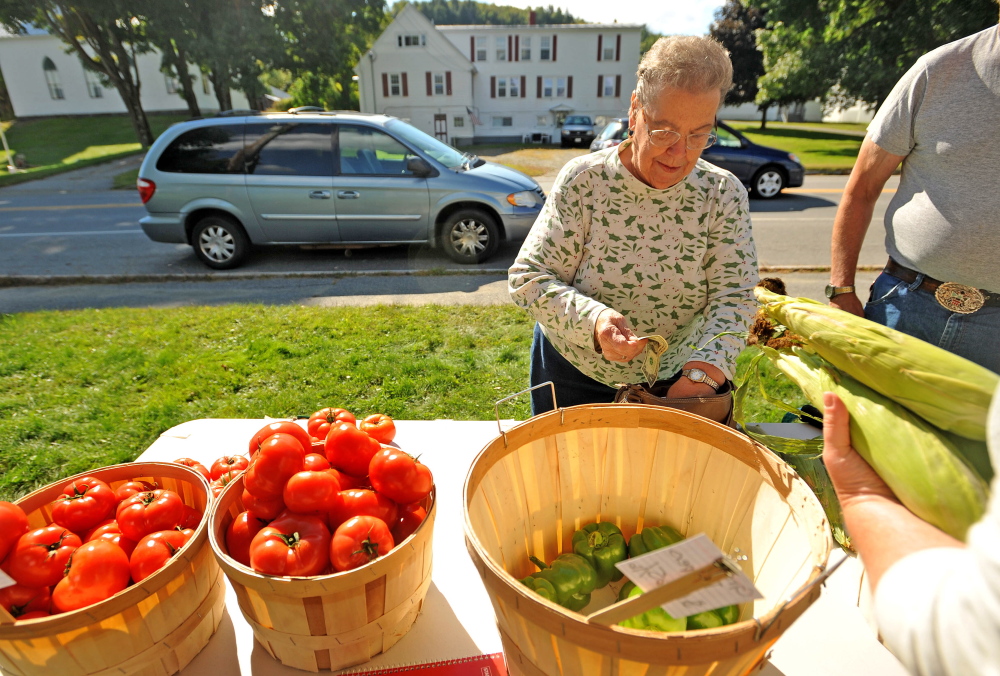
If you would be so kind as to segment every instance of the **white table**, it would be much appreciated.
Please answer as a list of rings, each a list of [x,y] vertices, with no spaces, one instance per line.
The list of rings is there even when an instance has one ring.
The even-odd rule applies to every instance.
[[[465,548],[462,491],[467,472],[477,453],[498,435],[497,421],[397,421],[396,445],[417,456],[432,470],[437,488],[438,506],[433,539],[434,558],[431,583],[420,615],[409,632],[395,646],[359,669],[438,661],[502,651],[491,602]],[[760,674],[767,676],[839,676],[848,672],[856,676],[906,676],[906,670],[879,642],[858,606],[862,570],[857,560],[849,559],[828,580],[822,596],[780,637]],[[182,676],[289,675],[304,673],[274,661],[255,641],[250,627],[244,620],[232,588],[227,585],[227,613],[209,645],[181,672]],[[137,458],[141,461],[169,461],[188,456],[207,464],[224,454],[246,454],[248,441],[267,420],[208,419],[186,422],[167,431]],[[831,563],[843,555],[836,549]]]

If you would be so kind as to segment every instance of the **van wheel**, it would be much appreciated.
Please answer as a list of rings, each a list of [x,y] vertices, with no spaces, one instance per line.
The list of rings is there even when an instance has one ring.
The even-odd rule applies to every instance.
[[[193,229],[191,243],[198,258],[207,266],[216,269],[231,269],[237,267],[243,263],[250,250],[250,242],[241,225],[233,218],[222,215],[211,215],[200,219]]]
[[[448,217],[441,230],[441,246],[445,253],[454,261],[465,264],[473,264],[485,261],[497,251],[500,237],[499,230],[493,218],[483,211],[476,209],[466,209],[455,212]]]
[[[761,168],[752,180],[752,189],[756,196],[762,199],[771,199],[779,195],[785,184],[785,178],[783,173],[774,166]]]

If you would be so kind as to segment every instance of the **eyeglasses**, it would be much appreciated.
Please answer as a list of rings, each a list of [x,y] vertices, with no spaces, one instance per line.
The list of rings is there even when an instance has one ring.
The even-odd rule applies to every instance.
[[[651,143],[652,145],[663,148],[669,148],[676,144],[681,138],[681,134],[672,130],[654,130],[650,129],[644,113],[644,124]],[[702,150],[712,146],[717,140],[717,136],[714,132],[708,133],[691,134],[686,136],[686,148],[693,150]]]

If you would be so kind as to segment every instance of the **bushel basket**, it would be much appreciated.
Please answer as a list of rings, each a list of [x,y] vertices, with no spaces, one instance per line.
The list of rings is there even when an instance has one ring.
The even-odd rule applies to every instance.
[[[488,444],[474,461],[464,489],[466,544],[493,603],[509,672],[513,675],[696,676],[744,674],[758,666],[777,637],[820,595],[818,582],[832,547],[824,512],[808,486],[773,453],[731,429],[698,416],[662,407],[624,404],[599,404],[558,409],[517,425]],[[688,537],[704,532],[722,551],[734,557],[766,598],[741,605],[739,620],[733,625],[695,631],[664,633],[588,624],[582,616],[543,599],[518,581],[536,570],[528,555],[547,561],[571,549],[571,535],[582,526],[597,521],[613,521],[628,538],[644,526],[671,525]]]

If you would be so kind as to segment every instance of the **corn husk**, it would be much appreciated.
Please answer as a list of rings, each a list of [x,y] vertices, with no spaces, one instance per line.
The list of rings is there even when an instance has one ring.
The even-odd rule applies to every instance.
[[[809,299],[783,296],[759,287],[754,290],[767,316],[802,338],[806,346],[841,371],[898,403],[940,428],[969,439],[985,441],[988,407],[1000,380],[996,373],[934,345],[868,320]],[[987,456],[983,445],[980,461]]]

